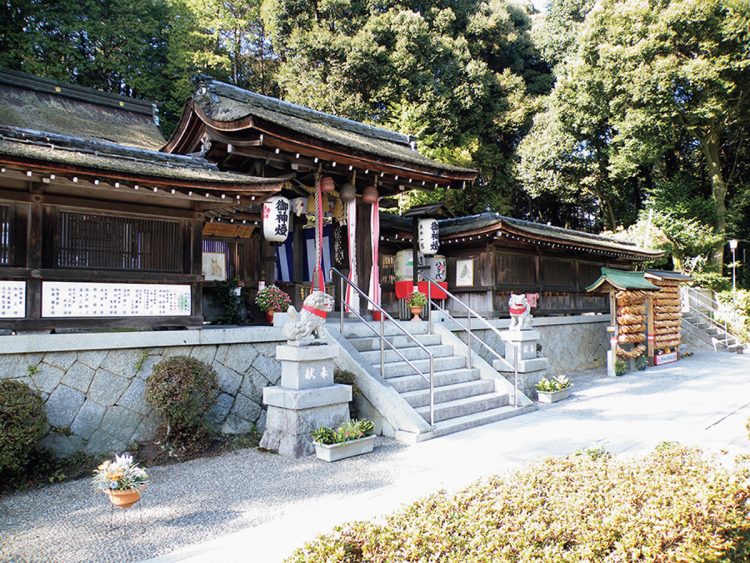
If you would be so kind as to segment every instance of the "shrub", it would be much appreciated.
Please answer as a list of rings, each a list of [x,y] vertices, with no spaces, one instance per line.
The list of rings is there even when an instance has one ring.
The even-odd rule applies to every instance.
[[[408,303],[408,307],[417,307],[424,308],[427,304],[427,298],[425,294],[421,292],[417,291],[412,293]]]
[[[39,395],[25,384],[11,380],[0,381],[0,473],[7,471],[11,473],[22,472],[26,466],[30,455],[37,446],[47,428],[46,416],[43,402]]]
[[[627,371],[628,367],[625,361],[621,360],[622,359],[617,359],[615,362],[615,373],[617,376],[621,376],[625,374]]]
[[[167,438],[184,445],[190,440],[199,440],[207,435],[206,415],[214,403],[218,386],[216,372],[208,365],[194,358],[183,356],[175,356],[164,359],[155,366],[146,384],[146,400],[165,418],[167,425]]]
[[[283,312],[286,312],[291,304],[291,299],[288,294],[276,286],[272,284],[261,289],[256,296],[256,304],[261,311],[265,312],[271,310]]]
[[[566,375],[560,375],[554,377],[550,380],[544,377],[537,383],[535,387],[537,391],[546,392],[557,392],[572,386],[572,383]]]
[[[648,366],[648,359],[644,356],[639,356],[635,361],[635,365],[636,369],[640,371],[645,370]]]
[[[335,430],[328,427],[322,426],[311,433],[313,441],[327,445],[341,443],[356,440],[364,437],[372,433],[375,425],[369,420],[363,419],[359,420],[353,419],[347,421]]]
[[[544,460],[507,478],[494,477],[453,495],[442,492],[425,498],[386,518],[383,523],[357,522],[346,524],[302,547],[290,557],[290,561],[362,562],[419,561],[746,561],[750,560],[750,519],[746,518],[750,488],[747,478],[750,472],[747,461],[731,470],[714,458],[703,458],[698,450],[669,446],[642,458],[622,461],[608,456],[593,457],[586,455]]]

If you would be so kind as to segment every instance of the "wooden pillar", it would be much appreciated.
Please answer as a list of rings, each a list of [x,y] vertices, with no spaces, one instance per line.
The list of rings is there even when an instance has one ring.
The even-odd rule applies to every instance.
[[[26,237],[26,267],[31,270],[31,278],[27,281],[26,296],[26,319],[40,319],[42,302],[42,282],[39,271],[43,267],[44,233],[45,229],[44,220],[44,209],[41,195],[33,195],[29,207]]]
[[[184,245],[186,255],[188,256],[189,266],[187,273],[198,275],[202,275],[202,238],[203,220],[199,219],[188,224],[187,230],[189,235],[186,239]],[[195,282],[191,284],[191,316],[202,322],[203,318],[202,309],[202,296],[203,282]]]
[[[610,309],[611,323],[607,330],[610,338],[610,349],[607,360],[607,375],[611,377],[616,376],[615,367],[617,359],[617,340],[618,336],[617,331],[617,310],[615,293],[615,289],[610,289],[609,295],[610,297]]]
[[[647,356],[649,365],[654,365],[655,340],[654,327],[654,299],[652,295],[648,295],[646,303],[647,323]]]

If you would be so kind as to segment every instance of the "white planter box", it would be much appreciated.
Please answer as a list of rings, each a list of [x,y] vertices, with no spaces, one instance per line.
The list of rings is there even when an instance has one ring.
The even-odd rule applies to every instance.
[[[561,390],[560,391],[550,392],[537,391],[537,397],[538,402],[543,403],[554,403],[563,400],[567,398],[571,395],[572,391],[572,386]]]
[[[320,459],[329,462],[337,461],[343,459],[354,456],[372,452],[374,445],[375,435],[371,435],[360,439],[331,445],[321,444],[317,442],[313,442],[316,450],[316,456]]]

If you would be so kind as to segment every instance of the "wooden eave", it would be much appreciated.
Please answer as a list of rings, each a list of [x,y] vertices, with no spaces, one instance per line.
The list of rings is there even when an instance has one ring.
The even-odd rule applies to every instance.
[[[596,244],[568,241],[552,237],[547,237],[529,233],[521,229],[515,228],[507,223],[501,221],[496,224],[477,229],[466,231],[458,235],[451,235],[445,238],[446,242],[471,237],[482,237],[494,234],[494,241],[507,236],[516,237],[520,242],[535,243],[542,243],[572,250],[583,251],[595,254],[617,256],[629,259],[646,260],[657,258],[657,256],[641,253],[635,250],[629,251],[596,245]]]
[[[180,188],[207,191],[222,194],[240,195],[242,197],[263,198],[280,191],[289,178],[279,178],[278,182],[258,184],[254,183],[225,183],[135,174],[126,172],[114,171],[96,168],[63,164],[40,160],[20,158],[4,155],[0,155],[0,164],[18,169],[22,171],[30,171],[42,174],[47,173],[58,174],[62,176],[74,176],[93,181],[120,182],[138,184],[145,186],[166,189]]]
[[[463,187],[464,183],[473,181],[477,175],[474,171],[437,172],[429,167],[370,154],[331,143],[327,143],[318,139],[292,131],[268,121],[250,116],[231,122],[222,122],[211,119],[191,100],[187,105],[175,132],[163,149],[168,152],[190,153],[196,149],[204,132],[213,129],[224,142],[228,141],[227,134],[257,132],[262,140],[261,145],[266,148],[317,159],[339,165],[345,170],[350,167],[379,174],[384,174],[402,179],[406,189],[432,188],[435,184],[457,188]]]

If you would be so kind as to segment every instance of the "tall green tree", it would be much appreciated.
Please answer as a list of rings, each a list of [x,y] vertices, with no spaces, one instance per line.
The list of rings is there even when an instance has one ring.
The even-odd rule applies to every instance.
[[[488,207],[509,212],[512,204],[512,152],[527,128],[534,109],[534,95],[549,86],[548,69],[540,59],[529,37],[531,22],[527,9],[508,1],[398,1],[332,0],[313,2],[290,0],[267,0],[263,6],[263,15],[279,59],[278,82],[285,98],[329,112],[385,126],[418,136],[421,152],[458,164],[478,167],[482,174],[476,186],[453,200],[458,212],[481,210]]]
[[[613,227],[618,220],[614,201],[635,203],[628,217],[634,214],[658,175],[669,180],[678,169],[669,169],[676,151],[683,160],[694,160],[698,165],[694,171],[708,183],[714,229],[721,238],[726,233],[729,162],[727,149],[739,141],[734,136],[748,117],[750,78],[750,4],[741,0],[601,0],[585,19],[577,39],[578,47],[558,69],[558,79],[544,114],[537,116],[533,129],[520,148],[520,176],[531,192],[552,189],[567,195],[583,187],[599,198],[608,224]],[[543,182],[552,176],[557,183],[550,187]],[[719,262],[722,254],[718,248],[713,262]]]

